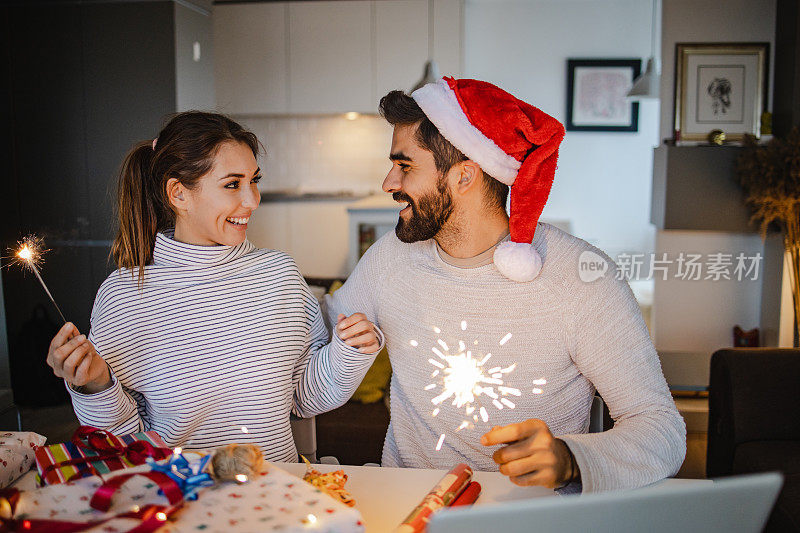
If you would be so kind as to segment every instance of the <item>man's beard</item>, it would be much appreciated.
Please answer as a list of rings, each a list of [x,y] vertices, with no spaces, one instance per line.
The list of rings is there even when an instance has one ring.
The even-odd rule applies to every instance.
[[[409,243],[431,239],[438,234],[453,212],[453,206],[452,197],[444,180],[440,179],[437,185],[437,191],[424,194],[416,203],[407,195],[400,192],[393,193],[393,198],[397,201],[408,201],[412,211],[412,216],[407,220],[399,217],[395,232],[399,240]]]

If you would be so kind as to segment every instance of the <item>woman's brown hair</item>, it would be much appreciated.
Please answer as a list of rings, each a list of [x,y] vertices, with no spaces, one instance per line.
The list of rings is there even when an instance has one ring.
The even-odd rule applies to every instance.
[[[175,114],[160,132],[156,140],[143,141],[134,146],[127,155],[121,167],[118,184],[117,203],[119,229],[111,250],[111,254],[118,268],[138,269],[140,287],[143,281],[145,266],[152,264],[154,247],[157,233],[174,226],[175,215],[166,193],[166,183],[171,178],[175,178],[188,189],[196,188],[198,179],[211,170],[216,155],[221,145],[226,142],[237,142],[245,144],[257,156],[259,152],[259,144],[256,136],[231,119],[221,114],[193,111]]]

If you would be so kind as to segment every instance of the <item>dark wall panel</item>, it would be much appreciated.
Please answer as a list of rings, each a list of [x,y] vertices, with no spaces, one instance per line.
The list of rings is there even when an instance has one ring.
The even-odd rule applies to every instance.
[[[45,238],[49,251],[41,272],[68,320],[73,321],[84,332],[88,331],[90,312],[98,286],[113,268],[108,261],[109,241],[114,237],[114,192],[118,167],[133,143],[156,135],[165,115],[175,111],[174,3],[164,2],[73,2],[0,6],[0,39],[3,71],[0,90],[4,160],[11,162],[3,172],[3,192],[0,198],[0,243],[4,257],[19,238],[32,231]],[[55,328],[60,327],[58,317],[33,275],[24,273],[18,268],[5,268],[2,277],[12,379],[16,401],[21,404],[52,403],[64,395],[63,383],[49,378],[45,360],[47,346]]]
[[[796,0],[778,0],[776,14],[775,57],[775,84],[773,98],[773,120],[774,134],[784,136],[795,126],[800,126],[800,2]]]
[[[82,73],[81,13],[78,6],[29,7],[10,8],[11,28],[11,84],[13,145],[15,152],[15,176],[18,188],[19,219],[14,230],[41,232],[56,238],[81,238],[87,234],[88,220],[86,216],[88,205],[85,195],[86,162],[84,88]]]
[[[123,157],[135,142],[156,137],[164,116],[175,111],[174,8],[172,2],[151,3],[129,3],[87,4],[83,5],[83,51],[85,59],[86,97],[86,143],[89,149],[88,154],[87,195],[91,208],[88,212],[89,225],[88,238],[96,240],[113,239],[113,198],[118,170]]]

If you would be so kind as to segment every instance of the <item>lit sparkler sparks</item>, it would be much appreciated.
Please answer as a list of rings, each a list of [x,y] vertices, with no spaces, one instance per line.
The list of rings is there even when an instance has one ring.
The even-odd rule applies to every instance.
[[[43,249],[42,239],[32,235],[29,235],[19,242],[19,247],[15,254],[16,257],[15,262],[23,266],[34,273],[63,322],[67,322],[64,316],[40,274],[39,269],[43,261],[43,255],[46,250]]]
[[[459,340],[451,353],[451,347],[439,337],[431,350],[435,356],[427,360],[435,368],[430,377],[440,379],[423,387],[427,392],[436,389],[438,393],[431,400],[434,406],[431,416],[436,417],[446,401],[451,400],[451,404],[459,411],[463,408],[464,418],[455,430],[457,432],[467,428],[473,428],[480,418],[484,424],[489,421],[489,413],[486,407],[490,405],[499,410],[506,408],[514,409],[516,405],[507,395],[518,397],[522,395],[521,390],[505,385],[504,378],[515,369],[516,363],[506,367],[494,366],[490,368],[488,363],[493,354],[474,354],[463,340]],[[509,332],[499,341],[499,345],[503,345],[513,336]],[[440,450],[445,438],[444,432],[437,441],[436,450]],[[462,331],[467,331],[467,321],[461,320],[460,325]],[[418,341],[412,339],[409,344],[415,347],[419,345]],[[433,331],[437,334],[441,334],[441,329],[434,326]],[[472,346],[477,346],[479,341],[475,340]],[[486,406],[482,403],[486,397]]]

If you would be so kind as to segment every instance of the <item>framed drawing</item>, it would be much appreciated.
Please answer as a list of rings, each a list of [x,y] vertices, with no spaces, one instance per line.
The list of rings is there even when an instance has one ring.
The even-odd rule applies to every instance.
[[[746,133],[759,137],[761,117],[766,105],[769,43],[696,44],[678,43],[676,49],[675,112],[675,139],[689,141],[706,140],[711,130],[723,130],[728,140],[741,140]]]
[[[641,59],[568,59],[567,102],[567,110],[566,131],[577,131],[634,132],[638,131],[638,103],[629,101],[626,96],[640,72]]]

